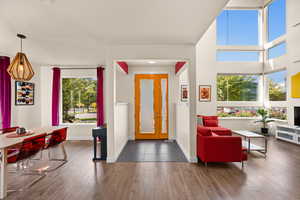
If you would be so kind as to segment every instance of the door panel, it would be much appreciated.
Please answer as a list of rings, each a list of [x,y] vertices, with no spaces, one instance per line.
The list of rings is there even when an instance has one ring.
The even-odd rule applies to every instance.
[[[155,133],[154,124],[154,116],[155,118],[153,106],[154,104],[153,84],[154,81],[150,79],[142,79],[140,82],[140,91],[141,89],[140,96],[140,131],[142,134],[145,133],[150,133],[154,134]]]
[[[168,74],[139,74],[135,76],[135,135],[136,139],[168,139]]]

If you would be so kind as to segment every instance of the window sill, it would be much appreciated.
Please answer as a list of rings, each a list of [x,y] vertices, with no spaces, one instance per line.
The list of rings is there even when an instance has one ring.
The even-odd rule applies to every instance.
[[[254,117],[220,117],[217,119],[224,120],[257,120],[260,118]]]
[[[288,120],[284,120],[271,118],[271,120],[274,120],[276,122],[286,122],[287,124]]]
[[[64,126],[96,126],[96,123],[62,123],[59,125]]]
[[[220,117],[217,119],[224,120],[260,120],[260,118],[256,117]],[[289,121],[285,120],[275,119],[271,118],[271,120],[274,120],[276,122],[283,122],[287,123]]]

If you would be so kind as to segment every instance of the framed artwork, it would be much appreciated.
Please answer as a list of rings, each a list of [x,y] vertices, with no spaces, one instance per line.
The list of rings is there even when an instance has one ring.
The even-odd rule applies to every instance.
[[[188,85],[181,85],[181,101],[183,102],[187,102],[188,100]]]
[[[24,82],[19,81],[15,81],[15,105],[34,105],[34,83]]]
[[[211,85],[199,85],[199,101],[202,102],[210,102],[211,100]]]

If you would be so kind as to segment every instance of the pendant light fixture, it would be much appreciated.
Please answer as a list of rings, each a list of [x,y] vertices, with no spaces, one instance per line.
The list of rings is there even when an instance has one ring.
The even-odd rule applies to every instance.
[[[22,51],[22,40],[27,38],[26,37],[26,36],[21,34],[17,34],[17,37],[20,38],[21,45],[20,46],[20,52],[18,52],[13,60],[9,66],[7,70],[12,79],[19,81],[29,81],[34,76],[34,72],[31,65],[26,56]]]

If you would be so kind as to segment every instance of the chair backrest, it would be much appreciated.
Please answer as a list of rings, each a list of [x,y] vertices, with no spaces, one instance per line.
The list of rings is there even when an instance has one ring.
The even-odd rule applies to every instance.
[[[2,134],[16,131],[17,128],[19,128],[17,125],[16,127],[12,127],[8,128],[0,129],[0,133],[2,133]]]
[[[218,125],[218,116],[204,116],[202,117],[203,123],[203,125],[209,127],[217,127]]]
[[[43,148],[45,146],[45,142],[46,134],[43,134],[39,135],[31,137],[24,139],[24,140],[19,150],[19,154],[17,156],[17,160],[21,160],[29,157],[33,155]]]
[[[48,142],[47,147],[50,147],[61,143],[66,140],[67,134],[67,128],[63,128],[65,129],[61,129],[53,132],[50,137]]]

